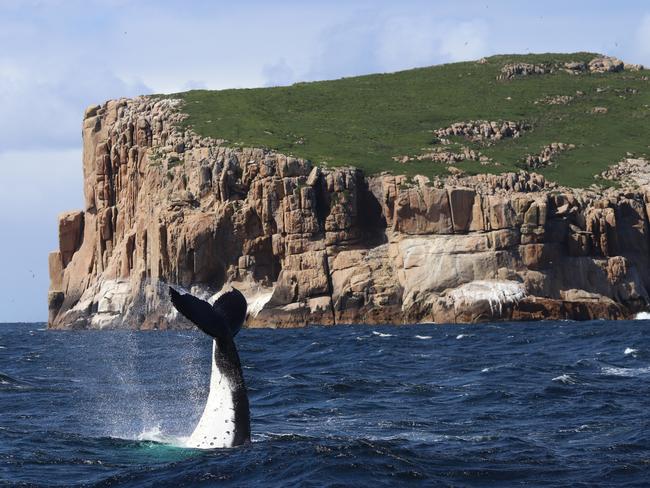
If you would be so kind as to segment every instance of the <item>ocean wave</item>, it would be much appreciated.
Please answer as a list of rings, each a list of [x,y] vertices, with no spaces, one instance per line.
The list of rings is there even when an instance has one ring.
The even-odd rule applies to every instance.
[[[417,339],[423,340],[427,340],[432,338],[432,336],[415,335],[414,337]]]
[[[573,377],[572,375],[568,374],[563,374],[552,379],[552,381],[559,382],[566,385],[577,384],[578,380]]]
[[[637,352],[638,354],[638,349],[636,349],[628,347],[624,351],[624,355],[635,355]]]
[[[380,337],[384,338],[389,337],[395,337],[391,334],[383,333],[376,331],[372,331],[372,334],[377,336]]]
[[[132,332],[126,345],[124,332],[70,332],[63,335],[40,333],[30,341],[27,327],[0,330],[0,372],[0,412],[0,456],[5,484],[39,486],[55,483],[61,486],[112,486],[254,486],[319,485],[357,486],[404,485],[419,472],[418,482],[433,485],[503,485],[512,480],[534,486],[541,479],[557,486],[602,484],[603,466],[617,466],[624,457],[626,467],[612,479],[645,486],[648,444],[643,429],[630,430],[630,425],[643,425],[645,393],[641,383],[650,380],[650,337],[644,327],[632,327],[624,322],[571,325],[550,322],[542,324],[500,324],[501,328],[448,325],[389,328],[376,325],[275,330],[245,329],[238,338],[251,407],[252,446],[203,452],[186,447],[183,436],[190,433],[201,413],[210,376],[209,339],[186,331],[192,341],[173,332]],[[416,335],[432,339],[415,343]],[[379,333],[394,335],[385,341]]]
[[[20,390],[24,389],[33,390],[35,386],[29,382],[22,380],[16,378],[4,373],[0,373],[0,388],[11,390]]]
[[[601,372],[606,375],[614,376],[629,377],[636,377],[644,375],[650,374],[650,367],[631,368],[608,366],[601,368]]]
[[[8,375],[1,373],[0,374],[0,385],[14,385],[19,383],[19,381]]]

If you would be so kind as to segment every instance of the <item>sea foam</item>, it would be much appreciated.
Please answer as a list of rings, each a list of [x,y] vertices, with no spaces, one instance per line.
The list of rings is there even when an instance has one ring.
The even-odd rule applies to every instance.
[[[606,375],[626,377],[636,377],[644,375],[650,374],[650,367],[632,368],[628,368],[608,366],[601,369],[602,373]]]
[[[393,335],[392,334],[388,334],[375,331],[372,331],[373,335],[375,335],[379,337],[393,337]]]
[[[563,374],[552,379],[552,381],[559,382],[565,384],[575,384],[579,382],[574,378],[574,377],[569,374]]]

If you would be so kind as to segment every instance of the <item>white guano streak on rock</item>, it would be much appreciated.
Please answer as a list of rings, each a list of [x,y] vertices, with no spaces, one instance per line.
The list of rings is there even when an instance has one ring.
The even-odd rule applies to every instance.
[[[501,314],[504,305],[516,304],[526,296],[526,292],[523,284],[515,281],[503,281],[477,280],[465,284],[453,290],[448,294],[448,298],[452,301],[455,309],[461,308],[480,301],[488,301],[491,312]]]

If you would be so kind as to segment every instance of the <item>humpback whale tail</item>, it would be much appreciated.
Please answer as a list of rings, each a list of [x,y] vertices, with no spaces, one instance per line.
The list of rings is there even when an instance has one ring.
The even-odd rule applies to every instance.
[[[170,287],[171,301],[176,309],[199,328],[213,338],[212,369],[209,394],[203,414],[187,443],[189,447],[205,448],[232,447],[250,442],[250,415],[248,399],[239,357],[233,338],[240,330],[246,317],[247,303],[242,293],[235,289],[220,296],[213,305],[189,294],[181,294]]]
[[[171,301],[178,311],[203,331],[214,338],[234,338],[241,328],[246,317],[247,303],[243,294],[234,288],[230,291],[222,295],[211,305],[207,302],[189,294],[181,294],[170,286]]]

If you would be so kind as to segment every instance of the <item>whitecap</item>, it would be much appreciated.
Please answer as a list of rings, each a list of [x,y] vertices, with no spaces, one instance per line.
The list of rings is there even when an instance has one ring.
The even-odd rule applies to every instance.
[[[458,340],[462,339],[466,337],[468,337],[468,335],[464,334],[460,334],[456,336],[457,341]]]
[[[557,431],[560,433],[577,433],[587,431],[591,428],[588,424],[583,424],[578,427],[574,428],[560,429]]]
[[[628,355],[632,354],[633,355],[637,353],[638,351],[637,349],[631,348],[629,347],[624,350],[624,355]]]
[[[574,377],[569,374],[563,374],[552,379],[552,381],[561,382],[559,383],[568,384],[575,384],[579,382],[574,378]]]
[[[636,320],[650,320],[650,312],[640,312],[636,314],[635,319]]]
[[[481,373],[486,373],[490,371],[490,368],[488,367],[484,368],[481,371]]]
[[[602,373],[606,375],[618,376],[627,377],[635,377],[643,375],[650,373],[650,367],[634,368],[630,368],[616,367],[608,366],[601,369]]]
[[[391,334],[387,334],[375,331],[372,331],[373,334],[380,337],[393,337],[393,335]]]
[[[433,337],[431,336],[426,336],[418,335],[413,336],[417,339],[425,340],[430,339]]]

